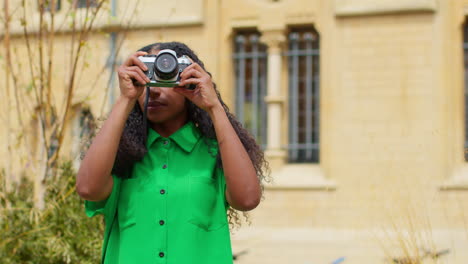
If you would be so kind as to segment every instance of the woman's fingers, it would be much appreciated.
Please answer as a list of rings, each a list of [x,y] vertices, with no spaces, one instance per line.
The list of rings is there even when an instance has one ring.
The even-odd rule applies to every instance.
[[[196,85],[197,87],[201,84],[206,83],[208,84],[210,81],[210,76],[207,72],[203,70],[200,65],[196,63],[193,63],[185,69],[184,70],[181,74],[181,77],[180,86],[185,86],[191,84]]]
[[[193,63],[186,68],[193,69],[194,69],[198,71],[203,72],[207,74],[205,70],[197,63],[193,62],[195,63]]]
[[[148,69],[148,67],[137,57],[139,56],[133,56],[131,57],[132,65],[135,65],[139,67],[144,71],[147,71]],[[130,64],[129,66],[131,66]]]
[[[146,70],[147,70],[147,68],[145,64],[138,59],[139,56],[143,56],[148,54],[147,53],[142,51],[139,51],[129,56],[125,62],[122,64],[126,66],[131,66],[136,65],[140,67],[141,69]]]
[[[150,80],[143,72],[138,66],[121,66],[120,68],[119,66],[118,74],[119,76],[124,78],[127,76],[131,77],[130,78],[135,80],[144,85],[145,84],[149,82],[150,82]]]
[[[132,79],[136,81],[137,83],[135,84],[139,86],[143,86],[147,83],[145,78],[141,76],[138,72],[130,70],[127,70],[126,74]]]
[[[146,83],[150,82],[150,80],[142,70],[139,66],[131,66],[127,68],[129,69],[127,70],[131,71],[136,72],[141,78],[145,80],[145,84]]]
[[[193,67],[190,67],[191,65],[185,69],[184,70],[181,74],[181,79],[188,79],[193,77],[198,78],[204,77],[203,76],[202,72],[201,72]]]
[[[179,84],[179,86],[184,86],[192,84],[198,87],[198,85],[202,83],[203,81],[202,79],[196,78],[189,78],[191,79],[186,79],[181,81]]]

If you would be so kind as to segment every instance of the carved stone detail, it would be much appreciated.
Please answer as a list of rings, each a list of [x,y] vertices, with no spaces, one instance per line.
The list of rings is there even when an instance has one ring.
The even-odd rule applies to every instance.
[[[268,30],[262,31],[261,42],[265,43],[268,47],[269,52],[271,53],[275,53],[280,52],[283,46],[286,42],[286,39],[285,34],[283,29],[277,29],[275,30]]]

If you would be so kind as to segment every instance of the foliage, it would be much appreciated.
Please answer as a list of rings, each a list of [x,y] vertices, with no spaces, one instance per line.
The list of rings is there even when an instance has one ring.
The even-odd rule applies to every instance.
[[[100,263],[102,237],[104,225],[101,217],[88,218],[85,214],[83,202],[75,192],[75,173],[72,168],[71,162],[62,162],[58,168],[57,178],[48,180],[46,184],[47,188],[44,211],[34,208],[33,197],[33,183],[25,178],[7,193],[5,189],[5,175],[0,173],[0,258],[4,264],[17,263],[48,263],[52,264],[73,263]]]

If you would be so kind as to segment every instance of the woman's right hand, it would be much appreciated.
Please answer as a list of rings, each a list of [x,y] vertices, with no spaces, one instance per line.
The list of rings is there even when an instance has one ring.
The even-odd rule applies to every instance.
[[[142,72],[148,70],[147,66],[137,58],[140,56],[147,55],[147,52],[140,51],[128,57],[122,65],[117,69],[119,80],[119,84],[121,95],[131,100],[137,100],[144,90],[146,83],[150,82],[150,79]]]

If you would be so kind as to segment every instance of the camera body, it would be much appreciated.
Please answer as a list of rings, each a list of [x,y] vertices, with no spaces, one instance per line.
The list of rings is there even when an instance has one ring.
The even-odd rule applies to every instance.
[[[184,55],[178,58],[176,52],[170,49],[165,49],[160,51],[157,55],[146,55],[137,57],[148,67],[148,70],[144,72],[146,76],[150,79],[150,82],[146,84],[146,86],[155,87],[174,87],[179,85],[180,79],[180,75],[185,68],[192,64],[189,58]],[[185,88],[193,90],[195,87],[195,85],[189,85]]]

